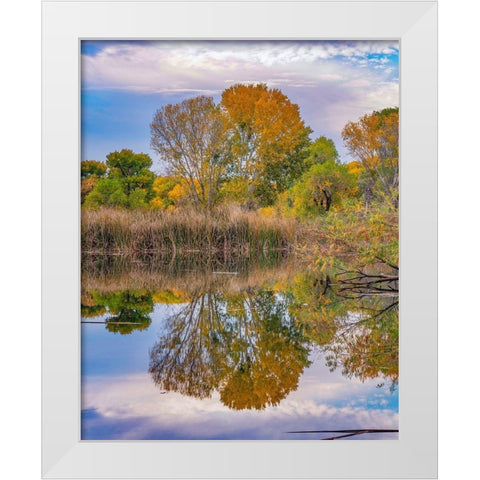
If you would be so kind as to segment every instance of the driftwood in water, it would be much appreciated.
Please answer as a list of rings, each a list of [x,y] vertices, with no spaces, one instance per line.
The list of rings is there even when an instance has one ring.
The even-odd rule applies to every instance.
[[[340,433],[343,435],[337,435],[322,439],[323,440],[332,440],[354,436],[366,433],[397,433],[400,431],[397,429],[354,429],[350,430],[326,430],[292,431],[285,433],[293,434],[316,433]]]

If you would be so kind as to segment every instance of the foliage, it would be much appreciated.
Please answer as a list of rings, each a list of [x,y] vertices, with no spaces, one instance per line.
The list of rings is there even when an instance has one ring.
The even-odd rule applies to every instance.
[[[150,157],[144,153],[136,154],[131,150],[124,149],[119,152],[115,151],[107,155],[107,160],[106,164],[108,168],[106,177],[100,179],[96,182],[94,187],[86,197],[84,204],[86,208],[97,208],[101,206],[105,206],[125,208],[140,208],[147,207],[153,195],[152,187],[154,179],[154,174],[148,169],[152,164]]]
[[[107,169],[107,165],[104,163],[92,160],[81,161],[81,204],[83,204],[87,195],[94,189],[98,179],[104,177],[106,173]]]
[[[365,115],[356,122],[348,122],[341,133],[346,146],[353,157],[359,160],[368,176],[368,181],[364,182],[364,186],[366,203],[369,204],[372,195],[380,198],[387,202],[394,208],[398,208],[398,189],[399,175],[398,152],[398,108],[391,108]]]
[[[215,105],[211,97],[200,96],[191,99],[185,100],[178,104],[171,104],[157,110],[150,126],[152,147],[168,165],[171,175],[182,179],[189,188],[192,201],[195,205],[210,209],[217,203],[219,187],[229,159],[230,149],[222,111]]]
[[[106,314],[108,315],[105,321],[107,330],[114,333],[129,334],[136,330],[144,330],[148,328],[151,323],[151,319],[149,315],[152,313],[154,304],[151,293],[146,291],[142,291],[124,290],[126,291],[106,292],[91,291],[82,294],[82,317],[92,317]]]
[[[250,188],[249,180],[243,177],[239,176],[235,176],[224,181],[220,189],[219,195],[222,201],[226,203],[236,203],[241,205],[245,205],[248,201],[249,196]]]
[[[322,164],[326,162],[331,162],[338,163],[339,159],[338,152],[333,141],[325,136],[321,136],[309,145],[306,150],[307,155],[305,161],[305,165],[308,167],[318,163]]]
[[[92,175],[87,178],[83,178],[81,181],[81,204],[84,204],[87,195],[91,193],[95,187],[97,183],[97,179],[95,175]]]
[[[308,136],[311,131],[304,123],[300,116],[298,106],[294,104],[278,89],[269,89],[265,84],[247,85],[237,84],[224,91],[222,95],[221,106],[226,112],[233,157],[229,172],[229,176],[243,178],[249,181],[249,186],[247,202],[252,205],[257,204],[261,206],[271,205],[276,200],[277,194],[289,188],[304,171],[305,148],[309,142]]]
[[[331,207],[341,203],[344,198],[356,195],[356,180],[353,174],[350,173],[346,165],[338,164],[331,160],[324,161],[326,162],[313,164],[311,168],[303,175],[301,181],[297,182],[292,189],[293,208],[296,214],[301,217],[311,217],[329,211]]]
[[[81,162],[81,178],[83,179],[88,178],[94,176],[98,178],[103,177],[106,173],[107,169],[107,165],[105,163],[93,160],[86,160]]]
[[[156,208],[163,209],[167,209],[175,205],[175,193],[173,196],[171,193],[177,186],[180,182],[179,180],[169,176],[160,176],[156,177],[153,183],[153,187],[154,196],[150,202],[151,207]]]
[[[325,353],[327,364],[332,370],[340,367],[345,376],[358,378],[363,381],[380,377],[389,381],[393,389],[398,381],[398,357],[399,353],[398,336],[398,272],[390,269],[389,273],[365,274],[360,271],[346,275],[337,273],[332,276],[309,272],[296,277],[290,288],[296,300],[289,307],[291,314],[304,324],[307,337],[320,346]]]
[[[177,291],[173,289],[168,289],[166,290],[160,290],[153,293],[152,297],[155,303],[166,304],[168,305],[173,304],[180,304],[185,303],[189,301],[188,295],[184,292]]]
[[[306,255],[314,264],[323,269],[343,264],[347,258],[355,258],[357,265],[363,266],[374,263],[380,260],[387,264],[398,266],[398,213],[383,205],[375,204],[366,212],[361,205],[355,203],[342,211],[316,218],[306,229],[305,237],[306,242],[302,250],[306,251]]]

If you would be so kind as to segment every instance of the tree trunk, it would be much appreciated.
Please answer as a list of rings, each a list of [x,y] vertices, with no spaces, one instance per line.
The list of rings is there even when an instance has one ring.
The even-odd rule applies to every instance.
[[[322,190],[325,196],[325,202],[326,200],[325,207],[325,211],[329,211],[332,201],[332,196],[330,192],[327,191],[329,190],[323,189]]]

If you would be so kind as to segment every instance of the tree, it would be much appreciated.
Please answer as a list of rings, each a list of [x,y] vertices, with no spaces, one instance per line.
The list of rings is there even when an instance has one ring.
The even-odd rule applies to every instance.
[[[86,160],[81,162],[81,179],[92,177],[90,176],[95,176],[98,178],[103,177],[106,173],[107,169],[107,165],[105,163],[93,160]]]
[[[325,136],[321,136],[310,144],[307,148],[307,156],[305,160],[305,164],[309,167],[315,164],[319,163],[321,164],[330,161],[338,164],[339,157],[338,152],[333,141]]]
[[[171,175],[183,179],[188,187],[190,192],[191,200],[195,205],[210,209],[217,203],[219,190],[229,158],[229,146],[223,113],[214,103],[212,97],[201,96],[191,99],[185,100],[180,103],[163,107],[156,112],[150,126],[152,147],[167,164]]]
[[[175,203],[170,194],[175,187],[179,184],[179,180],[172,177],[166,176],[162,176],[155,178],[153,184],[153,190],[155,194],[154,198],[150,201],[150,205],[154,208],[166,209],[170,207],[174,206]]]
[[[108,169],[106,177],[99,179],[94,188],[88,195],[85,200],[85,207],[111,206],[114,207],[133,208],[146,207],[154,194],[152,188],[155,175],[148,169],[152,166],[152,161],[149,155],[142,153],[136,154],[132,150],[124,149],[119,152],[115,151],[107,155],[107,160],[106,165]]]
[[[295,185],[292,190],[292,195],[295,212],[301,216],[313,216],[323,212],[328,212],[333,204],[341,202],[342,198],[348,196],[353,196],[356,191],[356,180],[354,175],[350,173],[348,167],[342,164],[338,164],[331,160],[321,163],[316,163],[303,175],[302,180]]]
[[[398,151],[398,108],[391,108],[365,115],[356,122],[348,122],[342,132],[342,137],[351,155],[360,161],[371,181],[365,183],[366,189],[366,201],[371,193],[384,197],[394,208],[398,208],[398,190],[399,174]]]
[[[241,293],[231,294],[227,297],[227,311],[230,316],[228,324],[231,338],[228,360],[229,369],[224,377],[220,390],[221,402],[233,409],[263,409],[267,406],[276,406],[292,391],[297,390],[299,377],[310,364],[308,357],[309,352],[302,326],[287,312],[291,299],[282,293],[267,289],[249,287]]]
[[[92,160],[86,160],[81,162],[81,203],[83,204],[87,195],[94,189],[98,179],[104,177],[107,171],[107,167],[105,163]]]
[[[305,148],[308,144],[311,130],[306,126],[300,116],[298,105],[294,104],[278,89],[269,89],[265,84],[247,85],[237,84],[224,91],[222,95],[221,105],[227,114],[229,132],[232,145],[233,158],[229,172],[229,177],[242,177],[250,182],[247,203],[259,203],[262,207],[273,204],[278,194],[288,189],[303,172],[305,168]]]

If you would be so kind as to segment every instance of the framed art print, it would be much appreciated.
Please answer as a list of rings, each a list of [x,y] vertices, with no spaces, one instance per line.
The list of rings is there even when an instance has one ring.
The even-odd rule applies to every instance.
[[[43,476],[51,478],[433,478],[436,474],[436,2],[285,2],[281,1],[99,2],[44,1],[43,6]]]

